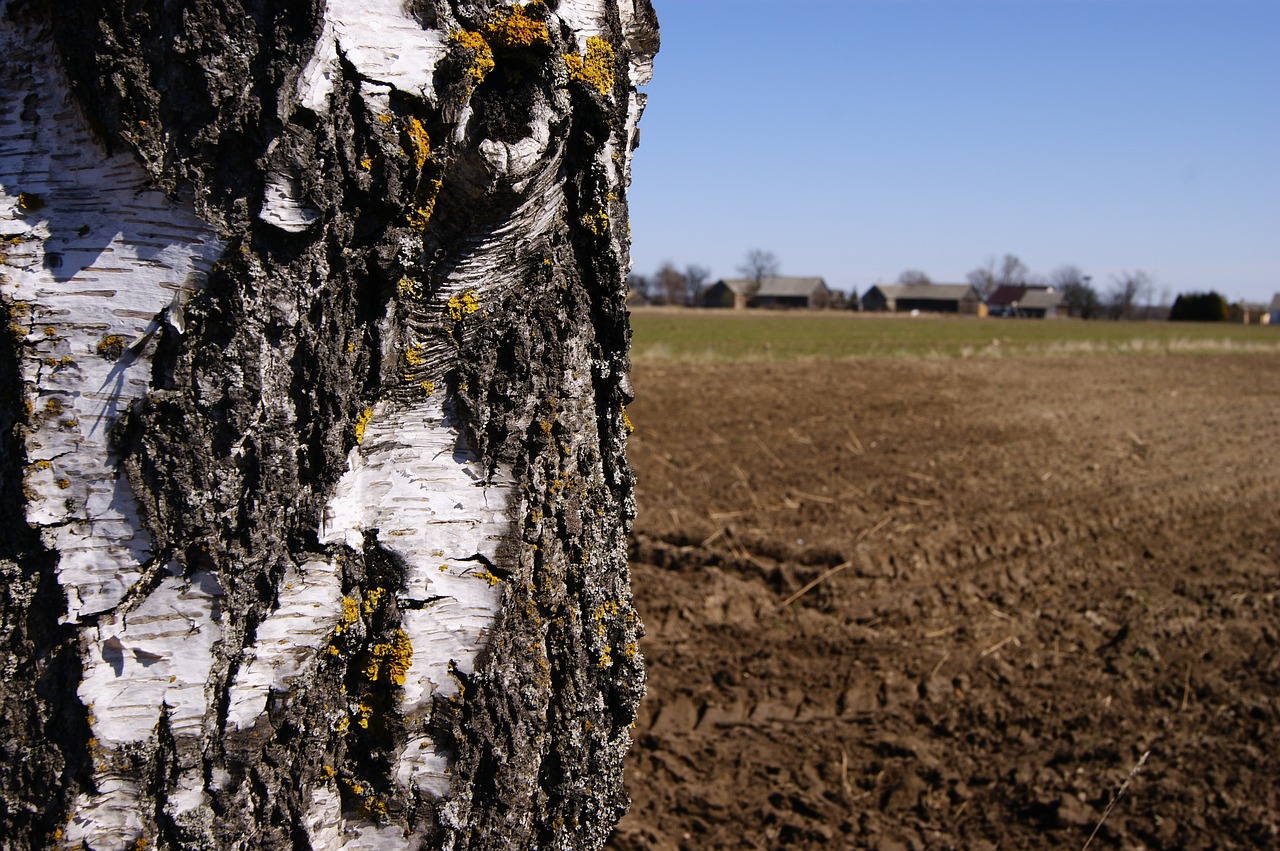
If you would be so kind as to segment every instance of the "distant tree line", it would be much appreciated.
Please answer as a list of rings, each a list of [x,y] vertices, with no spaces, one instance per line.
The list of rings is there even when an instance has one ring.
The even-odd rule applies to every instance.
[[[663,263],[656,273],[648,275],[633,272],[627,279],[629,289],[646,303],[664,305],[695,305],[698,294],[706,283],[710,273],[709,268],[696,264],[689,264],[681,272],[671,261]]]
[[[1006,254],[998,260],[994,255],[967,273],[966,280],[985,300],[1003,286],[1047,287],[1061,293],[1069,315],[1080,318],[1143,319],[1168,317],[1173,320],[1202,321],[1226,320],[1228,313],[1227,301],[1217,292],[1180,294],[1169,309],[1169,288],[1158,289],[1154,277],[1144,270],[1125,270],[1111,276],[1111,284],[1104,292],[1094,286],[1093,279],[1074,264],[1064,264],[1045,275],[1034,273],[1016,254]],[[686,265],[682,272],[672,261],[665,261],[652,276],[633,272],[627,279],[632,292],[648,304],[693,306],[710,278],[710,269],[697,264]],[[759,288],[765,279],[779,274],[780,262],[771,251],[752,249],[736,271]],[[897,277],[896,283],[904,285],[931,285],[935,282],[925,271],[910,267]],[[856,304],[857,296],[854,292],[852,302]]]
[[[1070,315],[1085,318],[1148,318],[1155,313],[1158,304],[1167,304],[1169,292],[1162,289],[1157,303],[1155,278],[1143,270],[1124,271],[1112,277],[1112,286],[1105,292],[1100,292],[1093,284],[1091,276],[1086,275],[1074,264],[1063,265],[1044,275],[1034,273],[1016,254],[1005,254],[1000,260],[993,256],[966,274],[966,280],[985,300],[1002,286],[1050,287],[1062,294]],[[932,280],[925,272],[914,268],[903,271],[896,280],[900,284],[933,284]]]
[[[649,304],[694,306],[710,275],[710,269],[697,264],[688,264],[681,272],[672,261],[665,261],[653,276],[631,273],[627,279],[630,290]],[[755,291],[759,289],[764,280],[779,274],[780,262],[772,252],[759,249],[753,249],[747,252],[743,265],[738,267],[738,272],[745,278],[753,282]]]
[[[1228,317],[1228,306],[1224,297],[1215,291],[1179,294],[1172,307],[1168,318],[1172,321],[1226,321]]]

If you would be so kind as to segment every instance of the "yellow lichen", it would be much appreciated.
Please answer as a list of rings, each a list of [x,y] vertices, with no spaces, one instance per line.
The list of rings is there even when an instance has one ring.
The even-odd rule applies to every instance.
[[[368,425],[372,417],[373,413],[372,408],[365,408],[358,414],[356,422],[354,426],[354,434],[357,445],[362,443]]]
[[[422,297],[422,290],[421,283],[412,277],[403,276],[397,284],[397,292],[403,297],[418,299]]]
[[[475,313],[481,306],[473,291],[468,290],[460,295],[451,296],[447,303],[447,311],[450,318],[455,321],[460,321],[465,317]]]
[[[635,430],[634,426],[627,413],[627,412],[624,406],[621,410],[621,419],[625,432],[629,435],[633,434]]]
[[[390,123],[394,120],[392,115],[386,113],[382,113],[378,115],[378,120],[383,123]]]
[[[466,71],[467,76],[477,84],[482,82],[495,65],[491,48],[482,35],[478,32],[463,30],[458,30],[450,33],[450,39],[461,47],[473,52],[473,58],[470,65]]]
[[[496,10],[485,26],[485,37],[489,44],[504,48],[525,48],[537,45],[549,45],[550,37],[546,24],[528,15],[525,5],[515,4],[509,7]]]
[[[55,417],[60,415],[63,413],[64,409],[61,401],[55,398],[50,398],[45,405],[45,412],[51,416]]]
[[[373,588],[365,592],[362,609],[363,613],[366,618],[370,617],[380,603],[385,593],[385,589],[381,588]]]
[[[409,347],[405,353],[405,360],[410,366],[415,368],[423,366],[427,361],[425,353],[425,346],[420,344],[416,344]]]
[[[431,396],[435,388],[433,381],[429,380],[425,380],[420,383],[420,387],[425,396]]]
[[[359,814],[365,818],[375,821],[382,821],[386,819],[388,814],[388,810],[386,804],[380,800],[374,797],[370,797],[363,800],[358,810]]]
[[[51,465],[50,461],[45,459],[41,459],[34,462],[34,468],[41,470],[45,470],[49,469]]]
[[[411,229],[421,231],[425,229],[432,216],[442,185],[439,179],[430,180],[425,188],[419,190],[415,203],[411,204],[406,213],[406,222]]]
[[[324,765],[321,770],[320,773],[321,778],[327,780],[332,779],[335,775],[334,769],[328,765]]]
[[[415,117],[410,117],[406,127],[405,132],[416,168],[421,169],[430,157],[430,138],[422,123]]]
[[[123,355],[124,349],[124,340],[121,336],[112,334],[102,338],[97,345],[96,349],[99,355],[107,359],[112,360],[118,359]]]
[[[29,193],[22,192],[18,196],[18,207],[25,212],[32,212],[40,210],[44,206],[44,202],[39,196]]]
[[[394,686],[403,686],[412,660],[412,646],[406,633],[397,629],[393,634],[390,642],[375,644],[370,650],[360,672],[372,683],[384,678]]]
[[[359,605],[357,601],[349,597],[343,596],[342,603],[343,610],[338,623],[335,629],[335,634],[342,634],[351,626],[355,624],[358,619],[359,613]]]
[[[607,213],[602,209],[597,209],[583,215],[582,220],[583,225],[590,231],[597,236],[602,236],[608,231],[609,221]]]
[[[563,58],[571,79],[589,84],[603,95],[607,95],[612,91],[614,84],[614,52],[611,45],[600,37],[590,36],[587,41],[585,56],[580,56],[576,53],[563,54]]]
[[[486,581],[490,587],[496,586],[498,584],[503,580],[488,569],[485,569],[475,573],[477,577]]]
[[[372,169],[372,162],[371,158],[367,157],[362,157],[359,162],[361,168],[367,171]]]
[[[68,479],[62,478],[58,479],[56,483],[59,488],[64,490],[70,487],[71,482]]]

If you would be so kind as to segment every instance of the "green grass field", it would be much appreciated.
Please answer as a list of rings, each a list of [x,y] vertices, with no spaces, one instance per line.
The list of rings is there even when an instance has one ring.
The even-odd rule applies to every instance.
[[[1280,353],[1280,326],[1246,326],[1224,323],[1194,323],[999,319],[995,318],[873,315],[844,312],[778,312],[642,308],[632,311],[633,343],[632,356],[635,361],[668,361],[917,358],[951,358],[1118,353],[1153,353],[1262,351]]]

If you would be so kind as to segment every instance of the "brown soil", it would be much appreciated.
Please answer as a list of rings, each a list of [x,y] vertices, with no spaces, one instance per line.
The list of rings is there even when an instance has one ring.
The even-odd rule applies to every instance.
[[[1091,848],[1271,848],[1280,846],[1280,515],[1280,358],[1268,354],[1105,358],[771,364],[641,365],[635,369],[631,456],[638,472],[641,513],[635,526],[634,587],[648,630],[649,693],[636,728],[627,781],[635,803],[611,840],[613,849],[828,847],[898,849],[1081,848],[1106,814]],[[1149,751],[1111,813],[1107,806]]]

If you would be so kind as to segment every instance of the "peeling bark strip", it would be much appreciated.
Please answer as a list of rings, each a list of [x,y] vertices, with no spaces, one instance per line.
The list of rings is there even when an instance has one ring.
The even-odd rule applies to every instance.
[[[86,0],[72,14],[44,0],[0,0],[0,301],[8,329],[0,338],[0,725],[0,848],[599,848],[626,804],[620,770],[643,681],[624,550],[634,493],[624,453],[629,331],[623,299],[628,246],[625,188],[658,31],[648,0],[575,0],[522,4],[449,0],[304,0],[205,2]]]

